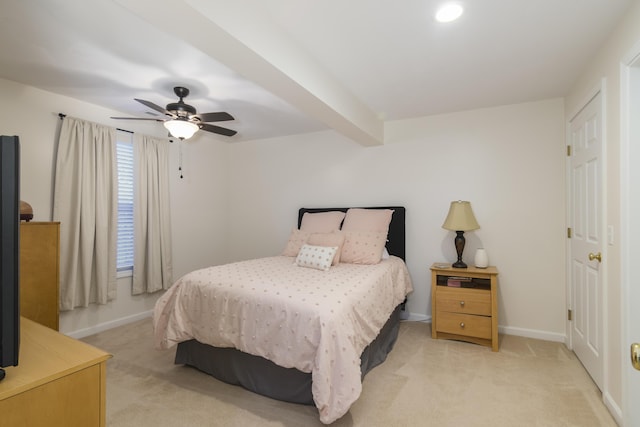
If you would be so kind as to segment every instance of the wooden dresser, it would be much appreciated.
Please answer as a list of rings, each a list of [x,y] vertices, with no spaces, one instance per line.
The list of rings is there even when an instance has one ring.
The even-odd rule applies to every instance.
[[[60,222],[21,222],[20,227],[20,305],[21,315],[55,330],[59,330],[59,236]]]
[[[104,427],[106,423],[106,360],[112,356],[105,352],[82,342],[66,336],[23,317],[21,323],[19,366],[5,368],[6,376],[0,383],[0,419],[2,426],[55,427]]]

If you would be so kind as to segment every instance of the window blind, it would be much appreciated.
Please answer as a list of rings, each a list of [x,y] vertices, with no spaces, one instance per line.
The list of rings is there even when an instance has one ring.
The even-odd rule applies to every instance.
[[[132,134],[127,132],[118,131],[117,144],[118,190],[118,220],[117,243],[117,271],[133,270],[134,251],[133,203],[133,149]]]

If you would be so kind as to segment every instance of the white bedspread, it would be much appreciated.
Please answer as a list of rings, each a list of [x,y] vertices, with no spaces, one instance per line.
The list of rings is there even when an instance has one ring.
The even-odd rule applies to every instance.
[[[154,312],[155,343],[158,348],[165,349],[194,338],[200,342],[219,347],[232,347],[247,353],[264,357],[285,368],[294,368],[312,374],[312,394],[322,422],[328,424],[343,416],[361,393],[360,355],[364,349],[377,335],[394,309],[413,288],[405,262],[393,256],[376,265],[338,264],[326,272],[297,266],[290,257],[277,256],[240,262],[197,270],[182,277],[158,300]]]

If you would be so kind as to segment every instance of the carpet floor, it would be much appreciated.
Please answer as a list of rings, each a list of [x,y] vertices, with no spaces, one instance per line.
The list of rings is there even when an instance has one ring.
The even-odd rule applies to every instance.
[[[562,344],[508,335],[500,336],[500,352],[494,353],[488,348],[472,344],[446,340],[431,340],[429,323],[402,322],[397,343],[385,362],[371,371],[364,380],[362,394],[345,416],[331,426],[363,426],[507,427],[617,426],[602,401],[602,395],[574,354]],[[111,353],[114,357],[107,362],[107,427],[143,427],[276,426],[291,427],[321,426],[315,407],[276,401],[219,381],[194,369],[173,364],[175,349],[159,351],[153,348],[151,319],[145,319],[88,337],[84,341]]]

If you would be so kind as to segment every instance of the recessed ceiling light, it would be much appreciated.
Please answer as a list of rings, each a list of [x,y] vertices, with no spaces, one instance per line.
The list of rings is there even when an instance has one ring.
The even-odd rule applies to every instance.
[[[456,3],[447,3],[440,7],[436,13],[435,18],[439,22],[445,23],[447,22],[451,22],[457,19],[461,16],[463,12],[463,8],[460,4]]]

